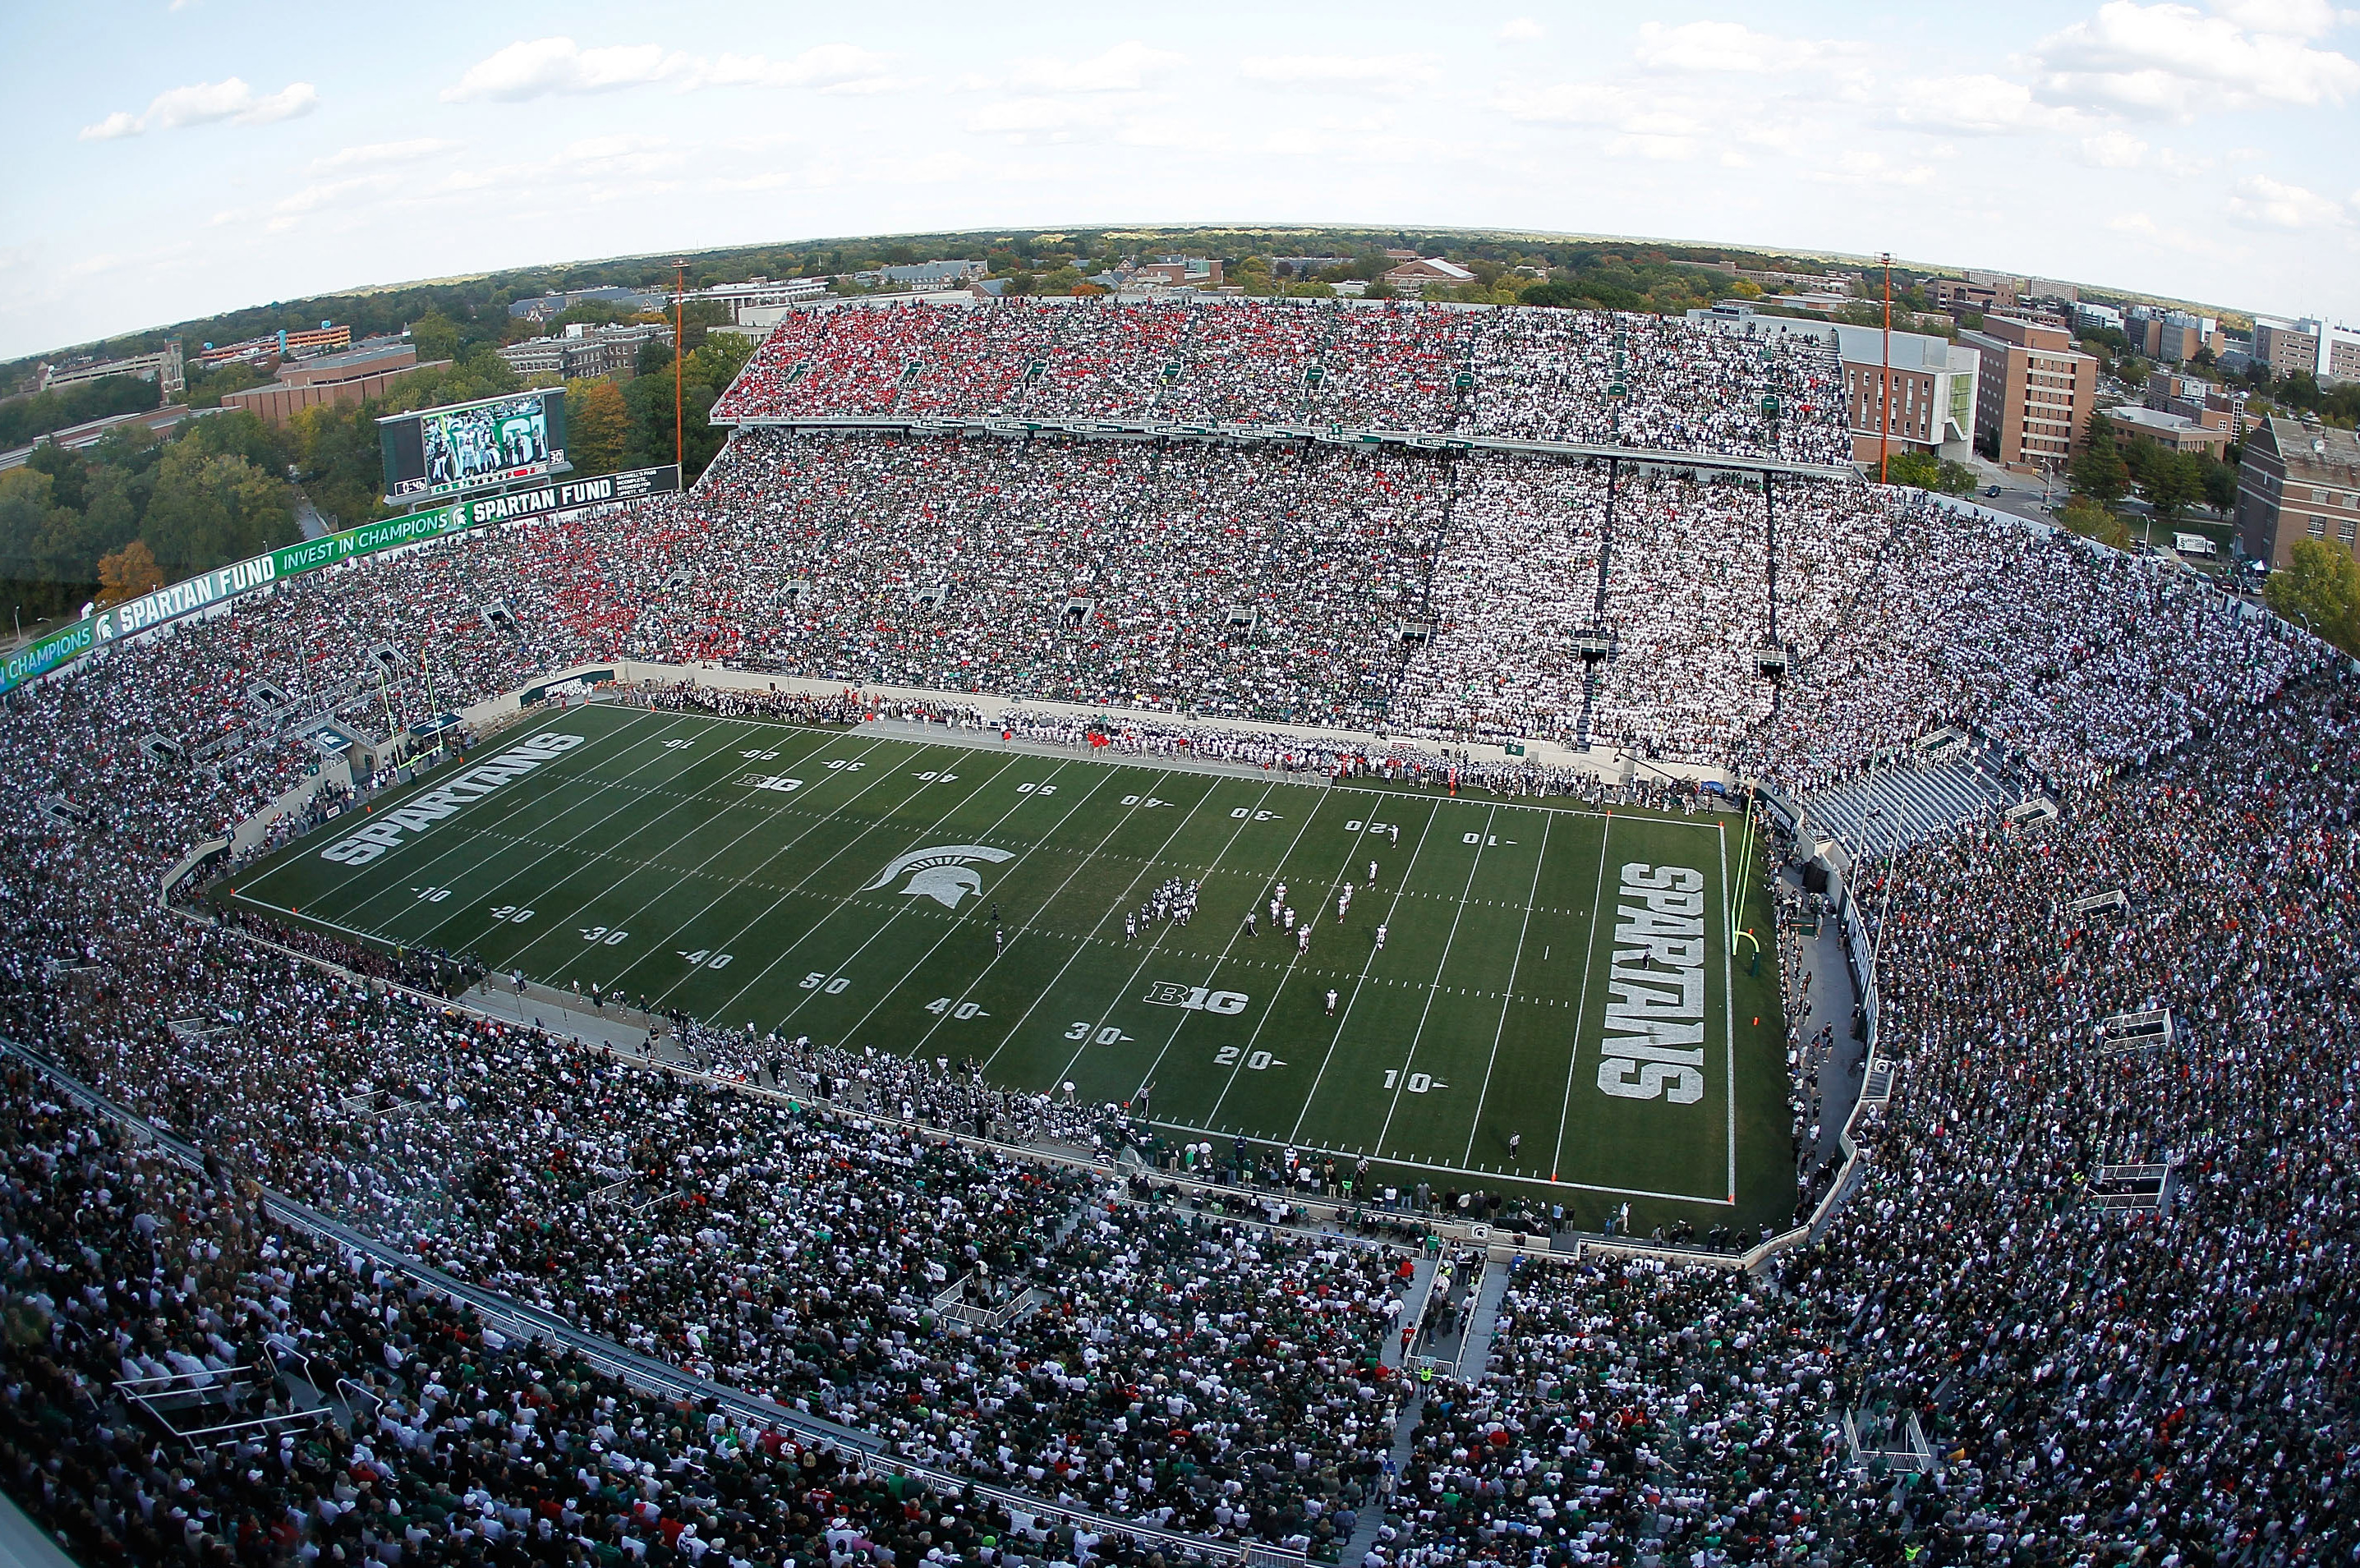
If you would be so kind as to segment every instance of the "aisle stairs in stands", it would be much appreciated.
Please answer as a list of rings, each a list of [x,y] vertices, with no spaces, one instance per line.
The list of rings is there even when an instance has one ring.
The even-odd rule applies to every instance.
[[[1797,802],[1806,814],[1809,838],[1839,840],[1854,858],[1886,853],[1939,835],[1961,823],[2002,814],[2026,800],[2029,794],[2005,769],[1960,738],[1955,741],[1915,747],[1883,767]]]
[[[1488,1375],[1489,1357],[1498,1324],[1500,1310],[1511,1279],[1511,1264],[1495,1258],[1488,1258],[1474,1292],[1474,1305],[1460,1345],[1456,1377],[1464,1383],[1481,1382]]]

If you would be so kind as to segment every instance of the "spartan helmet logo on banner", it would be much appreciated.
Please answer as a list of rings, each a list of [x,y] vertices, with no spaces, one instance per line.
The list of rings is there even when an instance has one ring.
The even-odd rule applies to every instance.
[[[899,856],[860,891],[882,890],[908,872],[909,882],[898,890],[906,897],[926,896],[953,909],[967,896],[981,894],[981,877],[967,866],[972,861],[1000,863],[1013,857],[1012,852],[986,846],[962,844],[915,850]]]

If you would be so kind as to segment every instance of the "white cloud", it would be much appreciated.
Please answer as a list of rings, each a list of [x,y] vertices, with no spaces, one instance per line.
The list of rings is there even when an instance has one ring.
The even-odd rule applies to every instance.
[[[1699,146],[1693,137],[1653,133],[1632,133],[1618,136],[1609,144],[1608,151],[1615,156],[1642,158],[1658,161],[1687,161],[1694,157]]]
[[[2292,34],[2248,30],[2228,15],[2210,16],[2178,4],[2137,5],[2135,0],[2107,0],[2093,16],[2044,38],[2034,50],[2044,102],[2139,116],[2188,119],[2206,107],[2238,108],[2258,101],[2311,106],[2360,93],[2360,63],[2337,51],[2313,49]],[[2273,4],[2232,9],[2300,22],[2299,5]]]
[[[2326,0],[2212,0],[2211,10],[2243,27],[2256,32],[2300,38],[2316,38],[2334,29],[2339,20],[2335,8]]]
[[[1528,123],[1597,125],[1633,128],[1641,121],[1680,112],[1686,101],[1666,94],[1645,93],[1611,82],[1581,82],[1552,84],[1535,88],[1509,88],[1494,94],[1490,106],[1513,119]]]
[[[890,58],[841,43],[816,46],[785,61],[771,61],[761,56],[722,55],[697,71],[691,85],[810,88],[829,94],[858,94],[896,90],[914,82],[890,75]]]
[[[313,159],[310,167],[315,171],[325,172],[341,169],[422,160],[462,147],[458,141],[429,137],[349,147],[329,156]]]
[[[1006,84],[1022,91],[1037,93],[1082,93],[1143,91],[1185,63],[1185,56],[1149,47],[1139,40],[1126,40],[1091,57],[1073,61],[1050,56],[1016,60],[1011,67]]]
[[[2231,216],[2247,223],[2289,230],[2313,229],[2339,224],[2347,220],[2344,204],[2301,187],[2256,173],[2240,178],[2226,205]]]
[[[2114,216],[2106,224],[2111,232],[2136,236],[2146,245],[2161,247],[2215,261],[2240,262],[2247,259],[2244,247],[2223,246],[2208,232],[2201,234],[2182,226],[2158,224],[2151,215],[2136,212]]]
[[[1782,72],[1857,60],[1866,53],[1866,45],[1855,41],[1792,39],[1759,32],[1734,22],[1702,20],[1669,27],[1653,21],[1642,24],[1634,56],[1641,64],[1661,70],[1748,72]]]
[[[1101,104],[1047,96],[1032,95],[997,102],[981,107],[969,119],[969,129],[980,133],[1009,135],[1023,138],[1065,139],[1076,130],[1104,125],[1112,118],[1108,108]]]
[[[1918,81],[1906,84],[1891,113],[1898,122],[1914,127],[1971,135],[1994,135],[2070,128],[2078,121],[2074,112],[2039,103],[2027,86],[1994,75],[1979,74]]]
[[[1869,150],[1853,149],[1839,151],[1831,158],[1803,170],[1803,177],[1816,183],[1860,187],[1918,187],[1929,185],[1935,179],[1935,169],[1927,165],[1897,165],[1887,162],[1881,154]]]
[[[322,208],[344,203],[349,198],[358,195],[374,195],[392,190],[399,184],[401,177],[390,174],[374,174],[314,183],[298,190],[276,202],[273,209],[277,213],[290,215],[310,212]]]
[[[1394,93],[1404,93],[1430,82],[1439,74],[1439,62],[1435,56],[1421,53],[1375,56],[1319,55],[1250,56],[1240,61],[1240,71],[1246,79],[1268,85],[1325,88]]]
[[[440,94],[446,103],[486,99],[517,103],[552,93],[574,94],[595,93],[639,85],[683,75],[689,68],[689,57],[656,44],[619,46],[583,49],[568,36],[514,42],[469,68],[458,83]]]
[[[1515,17],[1502,24],[1496,34],[1502,41],[1536,41],[1546,36],[1546,28],[1537,21],[1529,17]]]
[[[154,130],[169,130],[224,121],[240,125],[265,125],[301,116],[318,105],[317,91],[310,82],[292,82],[273,94],[258,96],[243,79],[233,77],[217,83],[205,82],[169,90],[154,98],[144,114],[136,116],[120,110],[81,130],[81,140],[115,139]]]
[[[2120,169],[2139,168],[2145,161],[2149,144],[2119,129],[2110,129],[2100,134],[2083,138],[2080,144],[2082,160],[2097,168]]]
[[[471,66],[457,83],[442,93],[444,102],[496,101],[522,102],[552,94],[579,95],[667,82],[685,91],[714,87],[802,88],[827,93],[862,93],[898,90],[915,82],[890,75],[890,59],[847,44],[818,45],[789,60],[774,60],[760,55],[724,54],[710,60],[652,43],[584,49],[569,37],[552,37],[513,43]]]

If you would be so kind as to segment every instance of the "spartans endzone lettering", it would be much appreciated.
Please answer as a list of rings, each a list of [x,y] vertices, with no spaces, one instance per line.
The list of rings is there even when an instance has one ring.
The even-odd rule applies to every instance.
[[[1597,1086],[1611,1096],[1636,1099],[1665,1098],[1674,1104],[1692,1104],[1703,1096],[1704,937],[1703,877],[1698,869],[1628,863],[1622,867],[1613,957]]]
[[[399,844],[405,833],[421,832],[501,786],[584,743],[585,736],[556,733],[540,735],[432,789],[415,796],[402,807],[378,814],[370,824],[321,850],[322,859],[355,866],[367,864]]]

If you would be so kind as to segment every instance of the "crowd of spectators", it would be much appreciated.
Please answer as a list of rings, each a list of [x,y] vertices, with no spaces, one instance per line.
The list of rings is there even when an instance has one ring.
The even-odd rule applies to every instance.
[[[1629,1551],[1745,1560],[2191,1563],[2346,1561],[2360,1540],[2360,1385],[2351,1351],[2360,1322],[2360,1187],[2351,1156],[2360,1127],[2360,681],[2311,678],[2272,705],[2126,779],[2070,786],[2064,819],[2038,827],[1977,822],[1903,854],[1863,895],[1879,944],[1882,1047],[1900,1066],[1891,1105],[1866,1119],[1864,1181],[1819,1243],[1784,1255],[1762,1279],[1642,1260],[1518,1273],[1503,1304],[1491,1378],[1428,1400],[1406,1486],[1438,1561],[1539,1547],[1554,1561],[1622,1561]],[[2173,1020],[2169,1040],[2125,1042],[2107,1020],[2159,1009]],[[2075,913],[2075,898],[2119,887],[2127,910]]]
[[[1451,465],[1431,455],[1158,446],[1048,438],[1026,441],[873,437],[755,430],[738,434],[694,495],[662,506],[700,524],[703,559],[673,603],[651,602],[628,646],[647,658],[681,646],[681,620],[729,625],[728,657],[749,667],[829,680],[1191,711],[1213,716],[1370,726],[1382,715],[1399,660],[1401,623],[1415,615],[1447,519]]]
[[[1797,336],[1762,344],[1666,318],[1599,310],[1472,308],[1408,303],[1327,303],[1237,299],[1183,302],[1090,300],[857,304],[792,311],[772,331],[713,410],[717,420],[1019,417],[1364,429],[1699,452],[1836,463],[1850,460],[1837,363],[1827,345]]]
[[[714,1568],[818,1568],[818,1564],[1083,1561],[1155,1566],[1163,1559],[1130,1541],[999,1508],[970,1491],[934,1491],[825,1445],[733,1418],[717,1404],[650,1397],[546,1341],[514,1339],[357,1254],[322,1247],[274,1223],[247,1179],[213,1160],[196,1171],[71,1107],[14,1063],[0,1071],[0,1259],[5,1259],[5,1379],[0,1382],[0,1475],[41,1526],[84,1563],[257,1563],[436,1564],[706,1564]],[[225,1436],[185,1442],[169,1434],[235,1424]]]
[[[1919,497],[1891,509],[1891,528],[1854,576],[1848,612],[1785,688],[1781,723],[1759,727],[1735,752],[1740,767],[1796,790],[1816,789],[1852,775],[1879,755],[1950,724],[1993,737],[2054,780],[2088,779],[2149,763],[2248,718],[2294,674],[2322,660],[2324,650],[2195,579],[2058,531],[1999,527]]]

